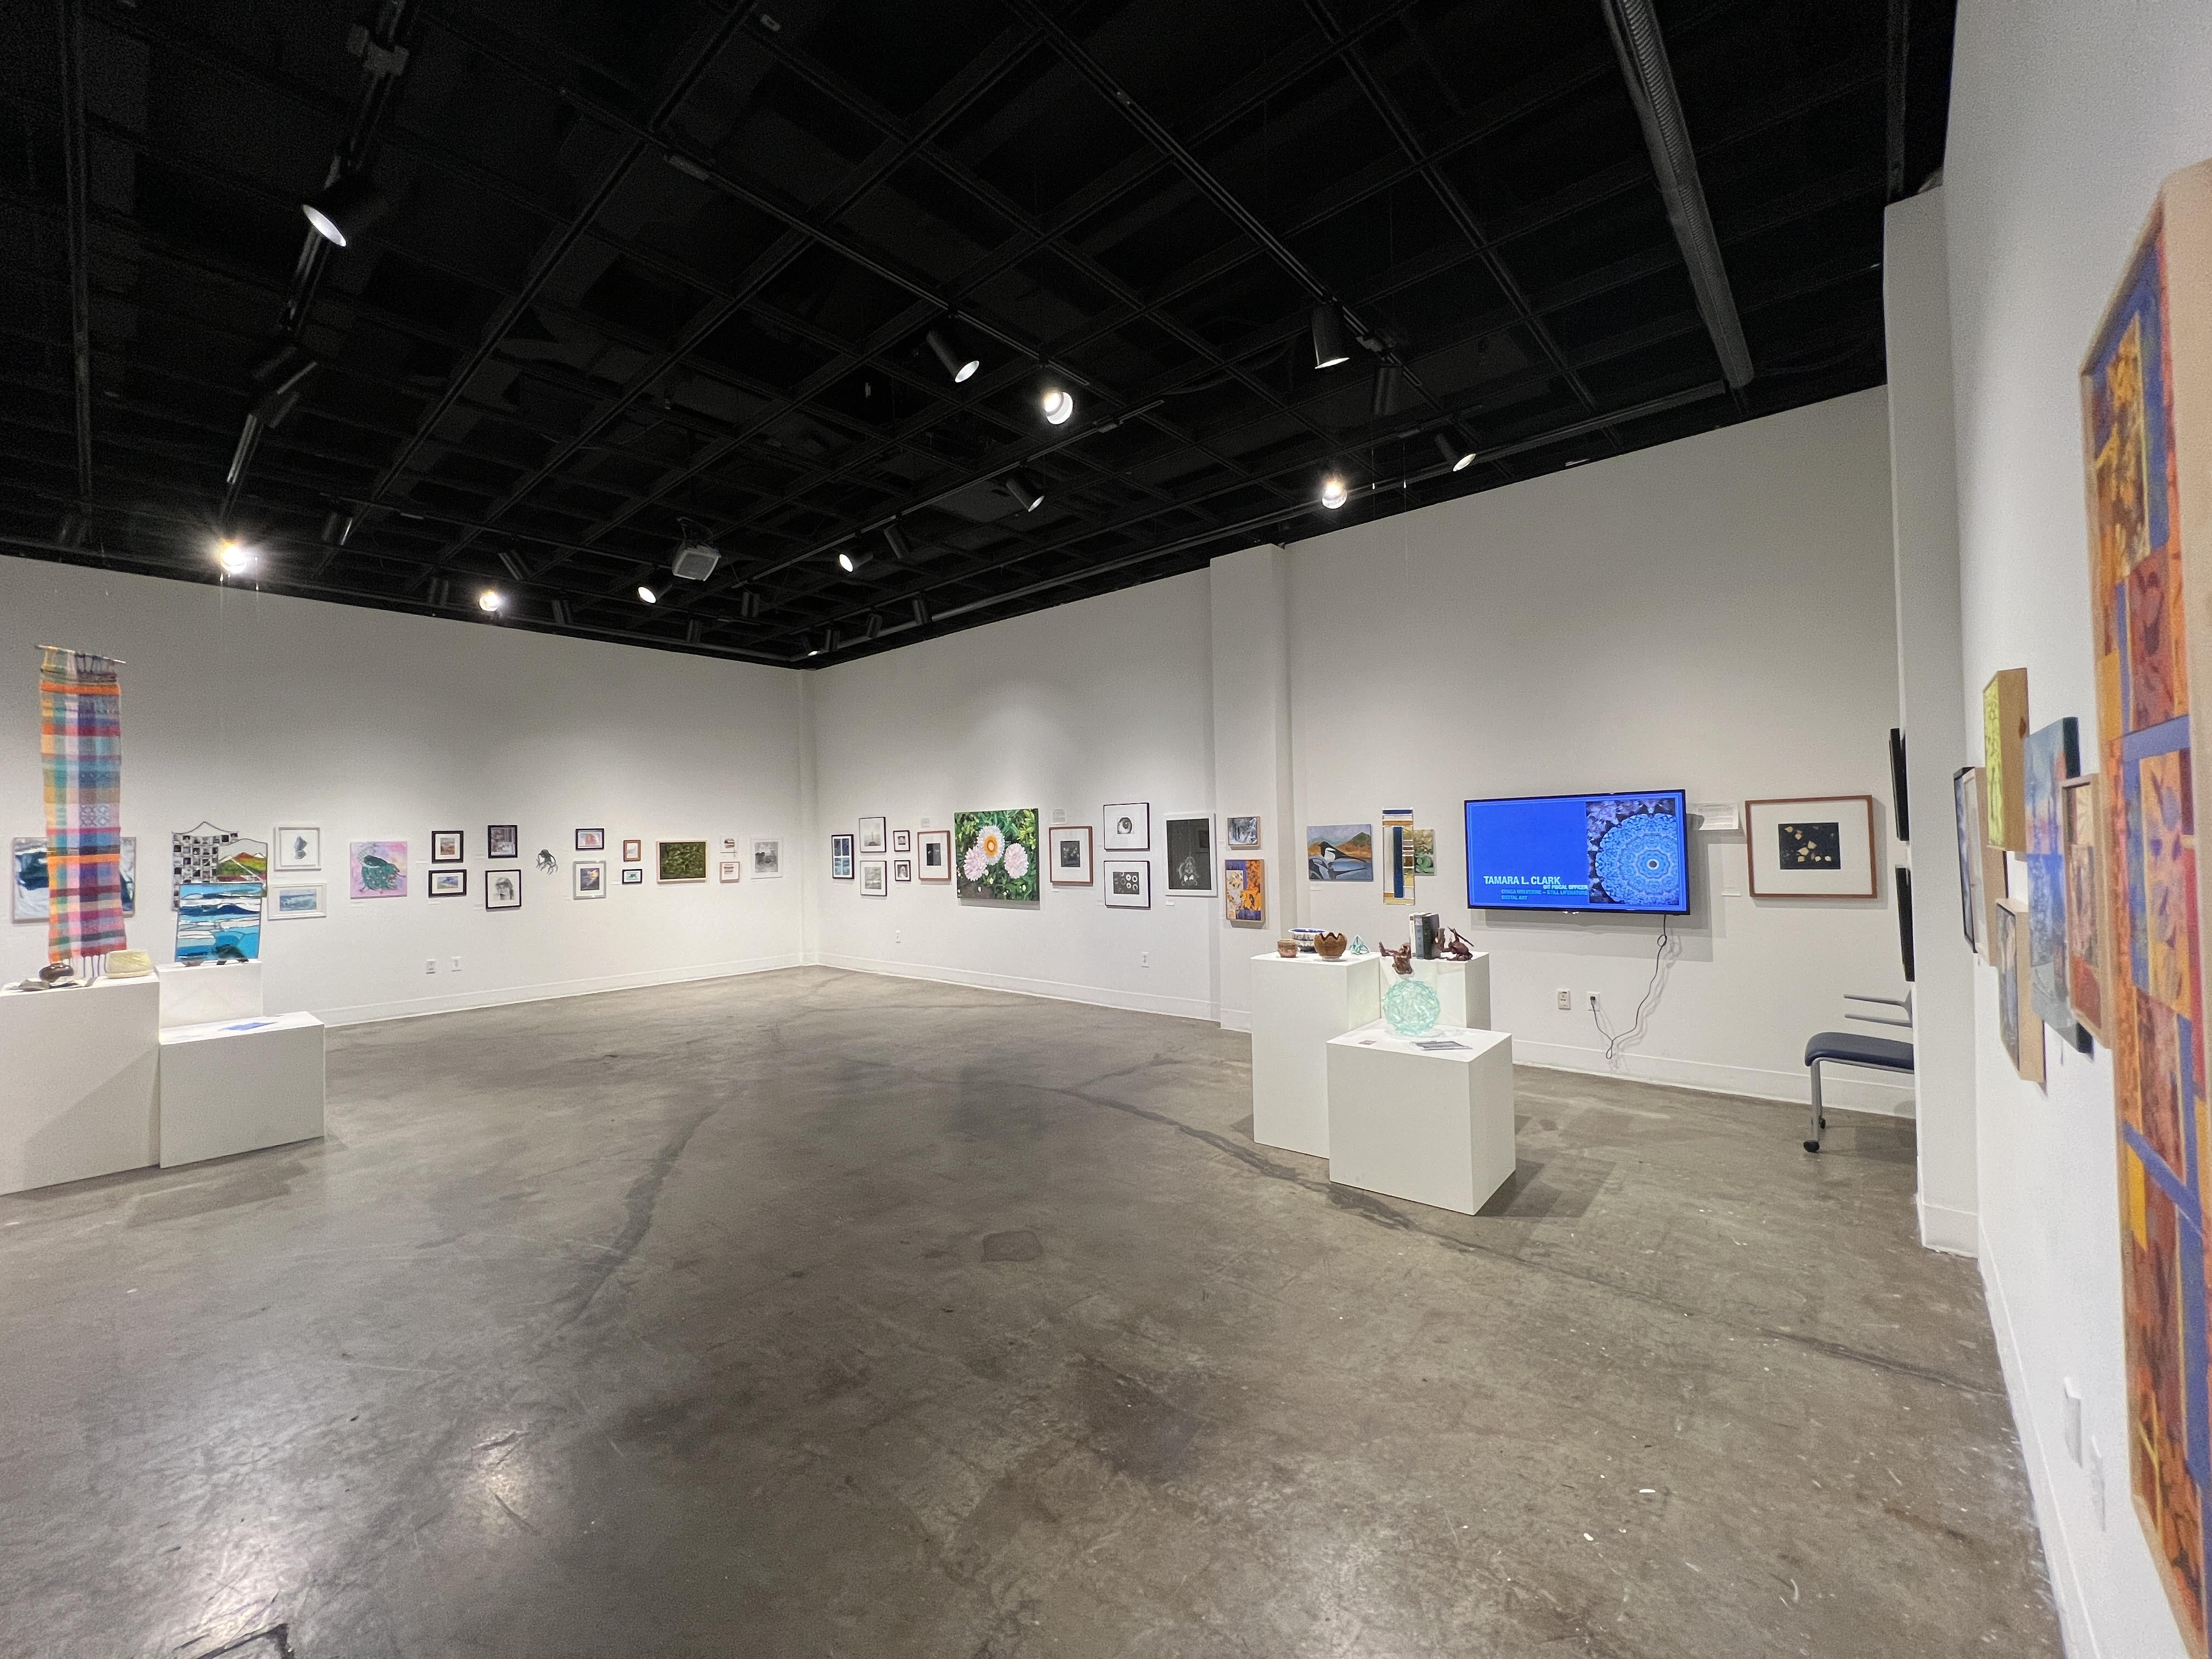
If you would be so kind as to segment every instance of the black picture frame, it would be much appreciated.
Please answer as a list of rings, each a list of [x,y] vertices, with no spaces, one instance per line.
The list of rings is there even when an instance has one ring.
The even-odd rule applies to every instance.
[[[519,824],[489,824],[486,829],[486,858],[494,860],[517,859],[520,857]]]
[[[831,835],[831,879],[849,881],[856,878],[854,835],[842,832]]]
[[[465,863],[465,832],[458,829],[432,831],[429,863],[434,866]],[[452,851],[441,850],[449,841]]]
[[[519,867],[485,870],[483,890],[483,905],[487,910],[506,910],[521,908],[523,870]]]
[[[642,866],[629,866],[623,868],[621,873],[621,885],[643,884],[645,872]]]
[[[468,871],[465,868],[434,867],[427,872],[426,895],[432,899],[465,897],[468,894]]]
[[[574,830],[574,851],[604,851],[605,848],[605,831],[603,828],[579,828]]]
[[[1909,792],[1905,734],[1901,728],[1890,728],[1888,735],[1890,768],[1892,778],[1893,830],[1896,840],[1901,843],[1910,843]]]

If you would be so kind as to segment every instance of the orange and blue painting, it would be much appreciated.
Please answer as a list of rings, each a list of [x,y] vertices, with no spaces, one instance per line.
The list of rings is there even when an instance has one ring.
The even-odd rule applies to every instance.
[[[2183,1634],[2195,1653],[2205,1653],[2206,1492],[2212,1488],[2212,1415],[2209,1415],[2204,1162],[2212,1153],[2197,1123],[2205,1093],[2205,1054],[2199,1006],[2200,954],[2178,459],[2175,451],[2164,200],[2145,230],[2082,371],[2098,699],[2096,763],[2103,774],[2109,829],[2106,863],[2112,931],[2110,1008],[2100,1011],[2112,1041],[2119,1162],[2130,1480],[2133,1496]]]

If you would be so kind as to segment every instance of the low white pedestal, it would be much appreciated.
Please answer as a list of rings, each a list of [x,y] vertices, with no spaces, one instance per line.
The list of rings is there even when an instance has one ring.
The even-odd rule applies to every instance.
[[[160,1161],[169,1167],[320,1136],[324,1133],[325,1079],[323,1024],[310,1013],[300,1013],[171,1028],[160,1033]]]
[[[1477,952],[1465,963],[1441,959],[1417,960],[1412,963],[1417,976],[1424,977],[1437,989],[1442,1005],[1442,1022],[1482,1030],[1490,1029],[1490,959],[1487,952]]]
[[[155,971],[161,987],[161,1025],[165,1029],[259,1017],[264,1009],[261,963],[254,961],[243,963],[159,965]]]
[[[1472,1215],[1513,1175],[1516,1154],[1510,1035],[1441,1026],[1419,1038],[1397,1038],[1381,1020],[1331,1040],[1328,1046],[1330,1181]],[[1456,1042],[1457,1048],[1423,1048],[1419,1043]]]
[[[1253,1135],[1256,1142],[1316,1156],[1329,1156],[1327,1045],[1332,1037],[1377,1018],[1380,1012],[1379,957],[1373,954],[1328,961],[1307,953],[1288,959],[1273,952],[1254,957],[1250,987],[1252,1016]]]
[[[149,1165],[158,1158],[158,986],[151,977],[125,981],[100,980],[90,988],[32,992],[0,990],[0,1193],[15,1192]]]

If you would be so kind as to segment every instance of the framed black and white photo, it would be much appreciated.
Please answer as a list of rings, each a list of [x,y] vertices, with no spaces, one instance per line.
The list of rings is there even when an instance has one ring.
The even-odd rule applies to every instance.
[[[851,834],[839,833],[831,836],[831,878],[849,881],[854,878],[854,838]]]
[[[484,873],[483,899],[486,910],[499,910],[521,908],[521,870],[518,868],[489,869]]]
[[[606,866],[605,860],[577,860],[572,864],[572,896],[577,899],[598,899],[605,897],[605,878]]]
[[[427,896],[432,899],[465,896],[468,890],[468,872],[465,869],[434,868],[428,872]]]
[[[432,833],[430,860],[433,864],[464,862],[465,858],[464,848],[465,841],[464,832],[458,830],[438,830]]]
[[[1840,797],[1746,800],[1744,818],[1752,897],[1873,898],[1877,891],[1873,844],[1873,802],[1870,794]]]
[[[520,858],[519,825],[514,824],[495,824],[486,827],[486,857],[491,860],[508,860]]]
[[[280,825],[275,829],[272,838],[272,868],[280,871],[309,871],[320,869],[320,827],[307,825]]]
[[[1151,902],[1150,860],[1116,860],[1109,859],[1103,861],[1104,884],[1103,902],[1108,908],[1149,908]]]
[[[1105,852],[1139,852],[1150,850],[1150,808],[1148,803],[1108,804],[1102,811],[1102,847]]]
[[[906,829],[898,829],[891,832],[891,850],[896,854],[909,854],[912,850],[912,831]]]
[[[752,874],[755,879],[778,878],[781,874],[781,839],[761,838],[752,841]]]
[[[858,821],[858,850],[863,854],[882,854],[887,850],[887,820],[883,816],[860,817]]]
[[[1089,825],[1054,825],[1048,832],[1046,857],[1048,879],[1053,884],[1091,884],[1093,877],[1092,827]]]
[[[921,882],[948,883],[952,881],[950,830],[923,830],[916,833],[917,878]]]
[[[910,883],[913,879],[913,860],[909,858],[895,858],[892,861],[892,879],[898,883]]]
[[[863,896],[878,897],[888,896],[888,872],[886,860],[880,859],[861,860],[860,866],[860,890]]]
[[[605,833],[603,828],[580,828],[574,830],[574,851],[602,851],[605,846]]]
[[[1227,848],[1233,850],[1257,849],[1261,844],[1261,821],[1258,816],[1230,816],[1224,819],[1224,838]]]
[[[1167,815],[1164,821],[1164,840],[1165,849],[1165,888],[1170,896],[1211,896],[1216,891],[1215,860],[1212,842],[1212,821],[1210,815]]]
[[[621,872],[621,884],[643,884],[645,872],[641,866],[623,867]]]

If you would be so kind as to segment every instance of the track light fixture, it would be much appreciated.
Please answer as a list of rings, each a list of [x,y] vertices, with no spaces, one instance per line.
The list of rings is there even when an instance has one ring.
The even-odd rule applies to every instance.
[[[1008,474],[1003,482],[1006,491],[1024,512],[1033,513],[1043,503],[1043,494],[1024,472],[1017,471]]]
[[[1041,405],[1048,422],[1057,426],[1066,424],[1075,412],[1075,403],[1072,394],[1064,388],[1054,386],[1046,390],[1041,399]]]
[[[966,352],[951,323],[927,331],[924,339],[955,385],[963,383],[975,375],[980,368],[980,358]]]
[[[740,619],[749,621],[759,618],[763,607],[762,597],[757,590],[748,587],[740,590],[738,596],[738,613]]]
[[[649,605],[656,604],[659,597],[654,589],[649,586],[641,584],[636,589],[636,595],[641,602]]]
[[[336,246],[345,248],[389,211],[390,204],[365,173],[356,173],[342,178],[302,204],[302,211],[314,229]]]
[[[915,623],[919,627],[927,627],[932,620],[930,608],[926,597],[917,594],[912,599],[912,609]]]
[[[504,601],[501,594],[495,589],[486,589],[480,592],[477,602],[480,609],[486,613],[496,613],[502,608]]]
[[[1434,443],[1440,455],[1455,473],[1464,470],[1476,459],[1474,448],[1462,447],[1456,433],[1439,432],[1433,434]]]
[[[868,641],[875,641],[880,635],[883,629],[883,619],[879,613],[872,611],[867,615],[865,627],[864,638]]]
[[[255,369],[255,379],[268,388],[252,412],[262,428],[272,429],[281,424],[295,409],[307,386],[320,367],[319,362],[295,347],[287,347]]]
[[[1320,500],[1325,507],[1334,510],[1342,507],[1349,497],[1347,486],[1340,476],[1332,474],[1324,479],[1321,489]]]
[[[1340,315],[1334,305],[1324,303],[1315,307],[1310,318],[1316,370],[1326,369],[1347,362],[1350,356]]]
[[[1403,381],[1403,372],[1397,363],[1384,361],[1377,364],[1373,388],[1370,411],[1371,419],[1384,419],[1396,414],[1401,402]]]
[[[854,546],[848,546],[839,550],[836,556],[836,564],[847,574],[856,574],[872,562],[873,555],[866,550]]]
[[[890,557],[896,562],[904,563],[911,562],[912,550],[899,525],[894,521],[884,526],[884,537]]]
[[[215,555],[219,566],[226,575],[240,575],[251,568],[254,562],[252,552],[241,543],[234,539],[226,538],[218,543]]]

